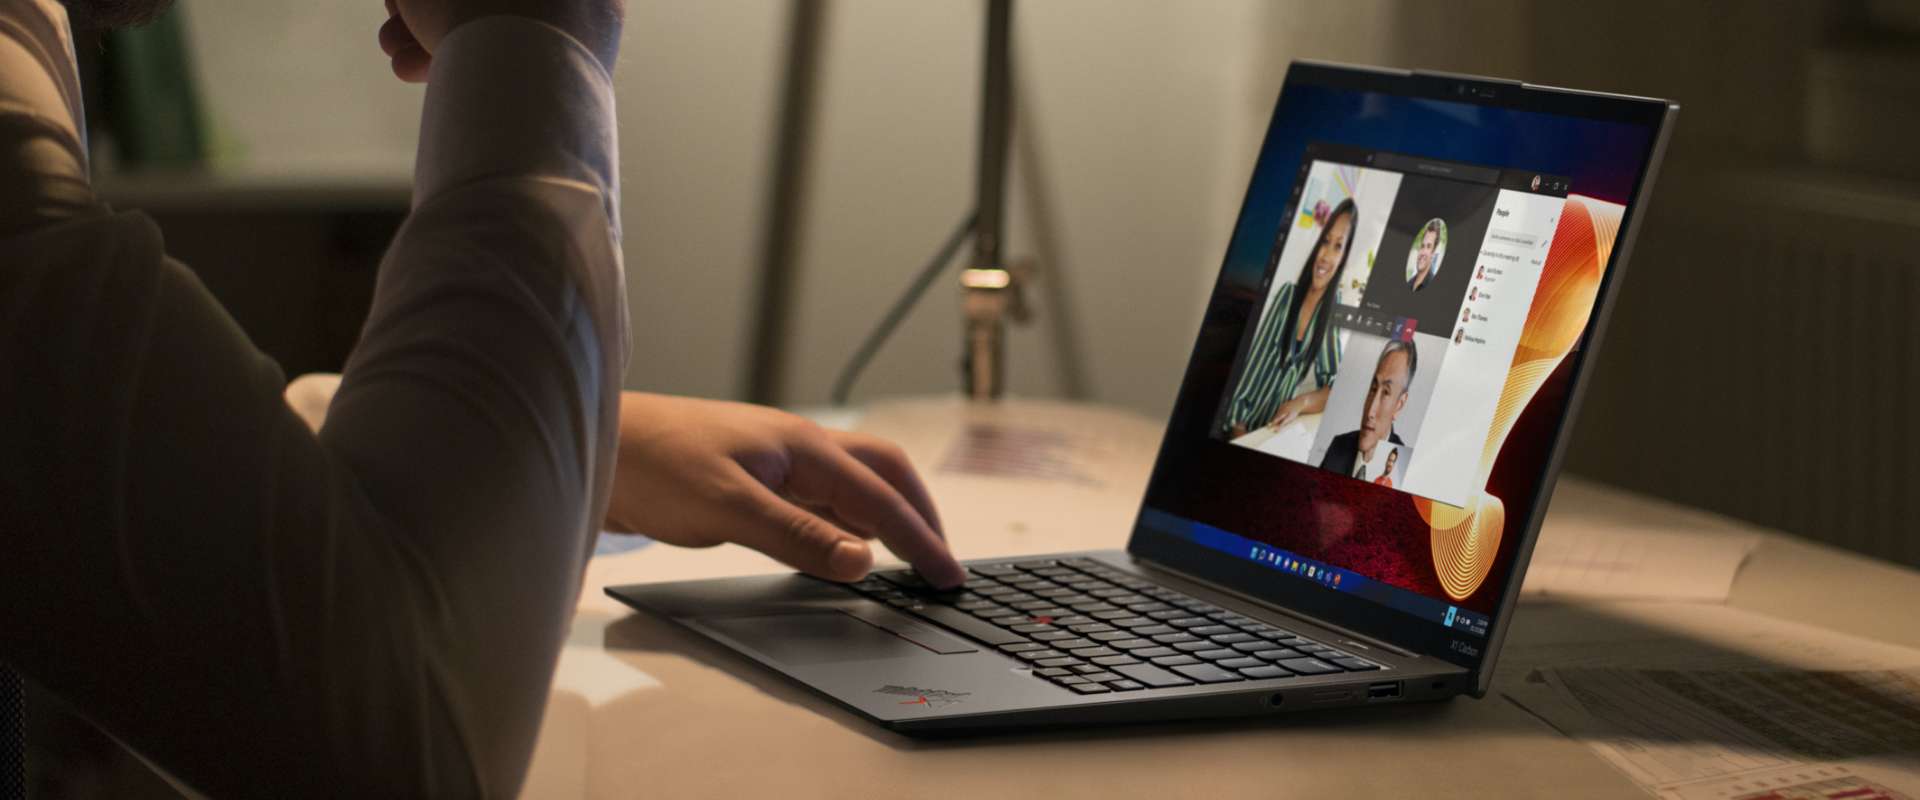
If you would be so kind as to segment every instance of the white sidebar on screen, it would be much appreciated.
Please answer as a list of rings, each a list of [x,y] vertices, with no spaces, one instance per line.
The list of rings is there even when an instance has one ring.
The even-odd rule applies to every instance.
[[[1497,197],[1494,214],[1472,268],[1475,272],[1464,304],[1469,313],[1466,321],[1452,320],[1453,328],[1421,331],[1445,337],[1447,350],[1422,429],[1419,453],[1407,470],[1405,490],[1453,505],[1465,505],[1485,484],[1479,468],[1493,418],[1565,202],[1563,198],[1502,189]]]

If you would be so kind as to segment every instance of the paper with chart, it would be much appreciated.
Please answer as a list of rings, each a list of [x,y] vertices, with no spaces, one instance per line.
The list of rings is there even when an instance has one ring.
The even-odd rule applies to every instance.
[[[1761,800],[1769,798],[1920,798],[1920,651],[1857,638],[1718,606],[1665,603],[1626,605],[1623,619],[1586,625],[1602,629],[1599,638],[1538,641],[1515,649],[1505,660],[1498,691],[1557,730],[1582,742],[1652,795],[1673,800]]]
[[[1646,506],[1648,499],[1570,479],[1561,483],[1535,546],[1522,589],[1524,595],[1592,599],[1683,600],[1721,603],[1727,598],[1739,569],[1763,538],[1760,534],[1711,515],[1676,507],[1641,516],[1624,516],[1619,509]]]

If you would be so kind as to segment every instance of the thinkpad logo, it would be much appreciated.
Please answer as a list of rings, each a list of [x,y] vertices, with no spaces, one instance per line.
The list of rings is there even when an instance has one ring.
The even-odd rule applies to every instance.
[[[908,698],[898,703],[904,705],[923,705],[933,709],[962,702],[972,693],[929,689],[907,686],[888,685],[874,691],[878,693],[896,695]]]

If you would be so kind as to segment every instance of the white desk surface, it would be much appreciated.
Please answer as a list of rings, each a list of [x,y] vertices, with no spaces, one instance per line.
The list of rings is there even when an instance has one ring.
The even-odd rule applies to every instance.
[[[592,562],[526,787],[528,797],[1209,797],[1637,797],[1640,790],[1593,754],[1500,697],[1241,721],[1186,723],[1008,735],[950,741],[918,741],[874,726],[732,654],[630,610],[602,594],[607,585],[782,571],[778,564],[740,547],[685,551],[656,544]],[[1122,547],[1160,439],[1160,422],[1121,412],[1024,400],[977,408],[954,399],[886,404],[867,413],[860,427],[899,440],[929,480],[957,556],[977,558]],[[1778,534],[1768,534],[1735,581],[1728,605],[1919,648],[1920,629],[1903,610],[1920,606],[1920,573]],[[963,421],[1066,433],[1082,455],[1070,480],[1020,480],[955,473],[939,468]],[[1718,517],[1564,478],[1553,502],[1567,525],[1736,525]],[[1604,615],[1605,605],[1521,604],[1510,641]]]

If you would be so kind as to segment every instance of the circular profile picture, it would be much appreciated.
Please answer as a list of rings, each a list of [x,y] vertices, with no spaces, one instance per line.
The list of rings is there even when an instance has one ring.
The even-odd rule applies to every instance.
[[[1447,244],[1447,225],[1442,219],[1434,218],[1422,225],[1416,232],[1409,253],[1406,268],[1406,280],[1412,290],[1419,291],[1430,285],[1439,272],[1443,263]]]
[[[1539,175],[1532,176],[1531,185],[1531,190],[1537,192],[1541,188],[1542,180]]]

